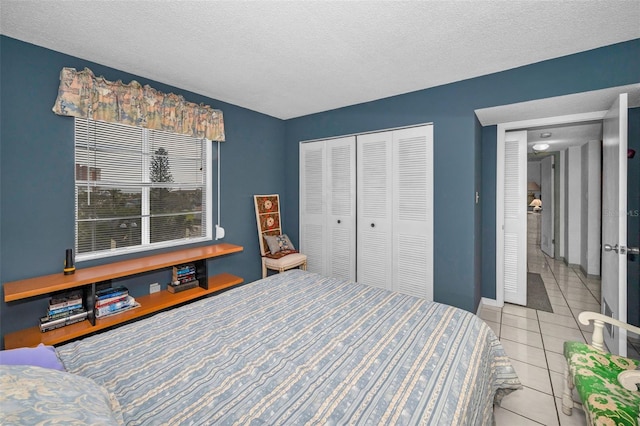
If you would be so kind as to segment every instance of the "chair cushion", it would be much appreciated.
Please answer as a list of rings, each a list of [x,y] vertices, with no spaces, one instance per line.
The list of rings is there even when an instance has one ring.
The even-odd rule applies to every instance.
[[[300,253],[299,252],[298,250],[282,250],[274,254],[269,251],[263,256],[273,259],[279,259],[290,254],[296,253]]]
[[[269,247],[269,251],[273,254],[275,254],[281,251],[290,250],[295,250],[295,248],[286,234],[280,235],[263,235]]]
[[[619,384],[617,377],[619,373],[625,370],[633,370],[639,365],[638,361],[600,351],[589,345],[576,342],[564,342],[564,355],[568,362],[569,368],[577,391],[583,403],[584,411],[591,420],[591,424],[609,424],[637,426],[640,412],[640,392],[627,390]]]
[[[299,253],[294,253],[277,259],[275,259],[264,257],[265,265],[270,269],[281,269],[286,270],[298,266],[302,264],[306,261],[307,257],[306,255]]]

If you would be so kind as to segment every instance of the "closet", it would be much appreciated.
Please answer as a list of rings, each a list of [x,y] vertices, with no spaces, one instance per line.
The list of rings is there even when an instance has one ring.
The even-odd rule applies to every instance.
[[[356,181],[355,170],[355,136],[300,144],[300,251],[308,256],[307,270],[320,273],[327,276],[334,276],[356,281],[356,243],[355,234],[356,212],[355,185]]]
[[[308,256],[308,270],[327,275],[356,280],[361,283],[392,290],[433,300],[433,125],[426,125],[326,140],[302,142],[300,146],[300,250]]]

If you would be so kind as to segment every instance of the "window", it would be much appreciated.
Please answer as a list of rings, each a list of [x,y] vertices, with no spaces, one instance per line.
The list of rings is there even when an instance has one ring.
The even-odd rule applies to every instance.
[[[211,173],[212,144],[205,139],[119,124],[75,118],[76,255],[78,260],[83,260],[207,240],[211,239],[212,184]]]

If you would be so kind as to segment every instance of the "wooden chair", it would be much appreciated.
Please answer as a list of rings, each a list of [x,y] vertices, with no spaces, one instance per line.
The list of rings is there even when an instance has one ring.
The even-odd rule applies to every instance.
[[[636,426],[640,424],[640,393],[637,386],[640,382],[640,371],[637,370],[639,361],[607,353],[603,342],[603,331],[605,323],[640,334],[640,328],[628,324],[596,312],[581,312],[577,319],[586,326],[593,320],[592,344],[568,341],[564,343],[564,355],[567,362],[565,369],[565,385],[562,398],[562,409],[565,415],[571,415],[573,406],[572,391],[575,388],[579,397],[582,402],[588,425],[608,424]]]
[[[267,275],[267,269],[275,270],[280,273],[293,268],[299,267],[303,270],[306,270],[307,264],[307,256],[298,252],[289,241],[287,236],[282,234],[279,197],[278,193],[269,195],[254,195],[254,201],[256,217],[260,248],[262,259],[262,275],[264,279]]]

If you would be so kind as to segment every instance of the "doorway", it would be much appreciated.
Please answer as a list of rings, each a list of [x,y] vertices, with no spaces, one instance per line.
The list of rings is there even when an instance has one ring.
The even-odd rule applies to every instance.
[[[505,183],[504,163],[505,159],[504,152],[505,132],[512,130],[549,125],[556,125],[574,122],[582,122],[596,120],[602,121],[609,114],[604,122],[610,129],[613,117],[621,117],[622,111],[626,114],[627,108],[634,108],[640,106],[640,84],[628,85],[532,101],[481,109],[475,111],[481,126],[496,125],[497,133],[495,180],[496,184],[495,223],[496,240],[495,245],[495,277],[496,289],[495,300],[490,303],[502,307],[505,301],[502,265],[505,257],[505,252],[503,236],[504,230],[504,197],[501,188]],[[618,248],[615,240],[626,246],[626,237],[622,240],[623,233],[619,231],[616,237],[607,236],[607,241],[603,240],[603,244],[612,239],[611,250],[602,254],[602,258]],[[620,290],[615,293],[626,302],[626,291],[622,291],[622,286],[626,287],[626,274],[617,274]],[[628,106],[622,109],[622,95],[628,93]],[[618,128],[624,131],[626,140],[626,126],[618,123]],[[605,274],[604,265],[601,272],[603,279],[613,275]],[[626,207],[619,207],[613,211],[620,212],[626,211]],[[617,200],[626,201],[626,197],[619,196]],[[564,157],[561,162],[569,161],[570,158]],[[617,149],[618,154],[622,155],[623,149]],[[567,181],[561,186],[566,189]],[[622,188],[624,183],[620,183],[617,187]],[[565,208],[563,215],[568,214]],[[621,255],[619,264],[623,262]],[[619,178],[624,174],[618,173]],[[620,112],[611,114],[615,110]],[[606,136],[603,140],[609,140]],[[623,223],[621,217],[619,223]],[[576,224],[569,221],[568,224]]]
[[[582,183],[582,148],[578,146],[570,147],[566,145],[560,153],[560,168],[565,168],[565,173],[561,173],[559,193],[560,193],[559,214],[559,232],[561,239],[559,253],[569,266],[579,266],[581,262],[580,242],[575,242],[573,237],[579,237],[583,230],[581,222],[578,218],[583,216],[582,204],[580,187]],[[498,124],[498,134],[497,164],[508,165],[513,150],[504,149],[509,145],[507,134],[516,130],[516,134],[526,133],[523,140],[520,136],[518,144],[526,143],[532,153],[536,140],[529,141],[529,133],[545,133],[545,129],[555,128],[560,129],[587,123],[602,122],[605,111],[595,112]],[[516,262],[522,265],[526,264],[526,253],[518,249],[517,258],[505,262],[506,251],[504,241],[508,226],[504,208],[505,194],[503,188],[507,177],[505,167],[497,167],[496,210],[497,239],[496,250],[496,301],[500,307],[505,301],[513,300],[507,292],[511,289],[505,285],[503,267],[511,262]],[[509,239],[517,241],[517,247],[526,247],[526,231],[524,215],[520,220],[523,225],[517,236],[507,235]],[[585,212],[600,210],[601,204],[583,211]],[[526,289],[518,289],[516,294],[526,293]],[[597,253],[600,248],[598,236]],[[600,233],[592,231],[591,236]],[[508,256],[514,256],[512,251]],[[566,170],[573,170],[567,174]],[[522,280],[518,283],[526,283]]]

